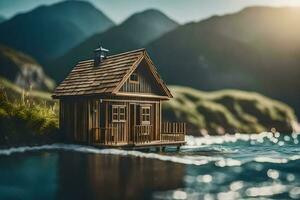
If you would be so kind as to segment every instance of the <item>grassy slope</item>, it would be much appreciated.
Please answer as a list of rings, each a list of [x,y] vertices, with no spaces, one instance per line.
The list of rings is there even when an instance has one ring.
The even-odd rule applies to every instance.
[[[37,91],[25,92],[19,87],[10,82],[4,78],[0,78],[0,133],[0,145],[16,145],[42,143],[54,142],[59,140],[57,107],[54,101],[51,100],[49,93],[46,93]]]
[[[175,98],[164,104],[165,117],[170,120],[183,120],[188,123],[190,130],[189,134],[199,135],[201,131],[206,130],[211,134],[215,134],[224,132],[242,132],[249,133],[265,131],[269,130],[273,127],[282,132],[291,132],[293,124],[297,119],[292,109],[285,104],[271,99],[257,93],[251,92],[247,92],[236,90],[224,90],[213,92],[203,92],[187,87],[171,86],[171,90]]]

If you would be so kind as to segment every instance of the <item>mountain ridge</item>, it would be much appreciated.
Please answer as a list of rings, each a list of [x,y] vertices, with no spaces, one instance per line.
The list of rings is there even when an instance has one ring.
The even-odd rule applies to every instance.
[[[110,50],[109,54],[113,54],[120,53],[126,51],[143,47],[145,43],[149,42],[171,30],[172,30],[178,26],[178,24],[160,11],[154,9],[150,9],[135,14],[129,17],[117,26],[113,27],[105,32],[93,35],[89,38],[77,46],[72,49],[64,55],[54,61],[47,64],[47,69],[49,70],[49,74],[57,80],[58,82],[63,80],[70,71],[79,60],[92,58],[93,54],[93,50],[98,47],[99,43],[106,48]],[[61,70],[61,74],[56,74],[56,70]]]
[[[300,29],[297,25],[300,18],[300,8],[249,7],[244,9],[237,13],[227,14],[223,16],[214,16],[204,20],[183,25],[174,30],[169,32],[146,46],[151,57],[157,65],[162,76],[168,84],[173,84],[190,86],[202,90],[216,90],[229,88],[247,90],[252,90],[285,102],[292,106],[297,110],[297,114],[300,114],[300,107],[297,101],[300,99],[300,93],[297,87],[300,83],[298,78],[300,74],[300,56]]]
[[[34,57],[43,64],[46,60],[54,58],[61,55],[65,52],[85,39],[94,33],[104,31],[113,26],[114,24],[102,11],[98,10],[90,3],[82,1],[65,1],[49,5],[42,5],[28,12],[19,14],[0,24],[0,42],[6,45],[29,54]]]

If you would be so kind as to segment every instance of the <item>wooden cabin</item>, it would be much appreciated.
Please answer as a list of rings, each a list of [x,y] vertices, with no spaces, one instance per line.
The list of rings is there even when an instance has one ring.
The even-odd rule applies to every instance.
[[[54,91],[53,98],[58,99],[60,107],[59,119],[60,123],[60,128],[65,135],[66,140],[70,142],[83,143],[103,147],[119,147],[126,148],[175,146],[179,147],[185,143],[185,139],[186,127],[185,123],[172,122],[164,122],[162,118],[162,102],[171,99],[172,95],[163,81],[160,77],[154,65],[145,49],[141,49],[114,55],[107,55],[108,50],[101,47],[95,50],[95,58],[90,60],[80,61],[73,69],[66,78]]]

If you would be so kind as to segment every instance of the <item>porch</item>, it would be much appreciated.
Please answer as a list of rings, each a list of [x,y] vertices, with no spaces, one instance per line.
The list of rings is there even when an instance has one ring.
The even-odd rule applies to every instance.
[[[135,148],[143,147],[147,148],[159,146],[180,146],[185,144],[186,124],[181,122],[180,123],[176,122],[163,122],[161,128],[160,133],[158,139],[152,139],[151,135],[153,132],[153,125],[133,125],[133,132],[128,134],[128,132],[124,131],[123,127],[119,125],[112,124],[107,127],[92,128],[89,138],[89,144],[102,147],[137,147]]]

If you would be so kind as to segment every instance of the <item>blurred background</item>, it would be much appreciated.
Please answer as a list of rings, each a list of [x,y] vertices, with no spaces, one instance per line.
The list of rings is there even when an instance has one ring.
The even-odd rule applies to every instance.
[[[140,48],[146,48],[165,82],[170,86],[175,98],[165,105],[165,118],[183,120],[189,124],[191,132],[196,135],[208,132],[220,133],[241,131],[246,132],[259,132],[273,128],[284,131],[291,131],[298,128],[297,119],[300,115],[300,25],[300,0],[193,0],[188,1],[172,0],[138,0],[97,0],[75,1],[45,0],[0,0],[0,73],[1,85],[8,95],[14,98],[20,96],[23,91],[32,91],[33,98],[51,101],[51,91],[63,80],[78,61],[93,58],[93,50],[101,44],[113,54]]]

